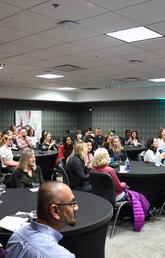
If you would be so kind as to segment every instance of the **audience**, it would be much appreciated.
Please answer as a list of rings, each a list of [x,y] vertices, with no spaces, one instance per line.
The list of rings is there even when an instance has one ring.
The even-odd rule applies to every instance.
[[[27,132],[28,139],[30,139],[30,141],[31,141],[34,148],[36,149],[38,145],[38,140],[36,136],[35,135],[35,130],[33,128],[29,128]]]
[[[14,161],[13,158],[13,154],[11,149],[12,141],[12,136],[10,136],[6,134],[5,134],[3,138],[4,140],[4,145],[1,147],[0,148],[1,165],[2,166],[1,171],[1,172],[5,173],[9,173],[13,172],[18,165],[18,162]]]
[[[86,174],[85,163],[85,159],[87,155],[87,144],[83,142],[81,143],[79,143],[75,144],[74,149],[72,153],[68,158],[66,162],[66,168],[68,176],[70,181],[71,189],[76,190],[84,191],[86,192],[90,192],[91,190],[91,185],[89,179],[90,179],[89,174]]]
[[[47,133],[47,134],[43,142],[42,141],[41,150],[58,150],[58,148],[57,148],[55,140],[53,138],[50,133]]]
[[[140,145],[139,140],[138,132],[136,131],[131,131],[131,133],[130,137],[126,143],[126,145],[129,145],[136,146]]]
[[[96,150],[94,154],[93,165],[93,170],[97,171],[95,172],[105,173],[109,174],[111,176],[114,183],[116,196],[116,201],[123,201],[127,199],[126,194],[124,190],[126,189],[126,183],[124,182],[120,182],[113,168],[109,167],[108,165],[110,160],[108,152],[105,148],[100,148]]]
[[[72,138],[69,136],[65,136],[63,139],[63,144],[61,145],[59,145],[58,150],[58,155],[57,160],[58,162],[63,159],[63,160],[67,161],[66,160],[71,154],[73,150],[73,146],[74,146]]]
[[[14,173],[13,173],[11,178],[10,187],[26,187],[31,188],[33,185],[33,183],[37,183],[40,185],[44,182],[40,167],[37,164],[36,166],[36,161],[34,153],[34,151],[29,149],[27,149],[23,151],[20,157],[18,166]]]
[[[159,149],[161,149],[164,153],[165,151],[165,128],[161,128],[159,134],[159,139],[158,137],[159,145]]]
[[[111,147],[109,151],[109,154],[111,158],[111,160],[116,161],[125,161],[127,157],[127,154],[123,147],[121,146],[121,142],[119,137],[117,136],[113,136],[111,140]]]
[[[20,258],[27,257],[36,258],[34,257],[43,258],[75,258],[75,255],[71,253],[65,248],[57,243],[62,239],[62,234],[58,232],[66,225],[74,226],[76,223],[75,216],[75,212],[79,209],[75,201],[75,197],[74,195],[68,186],[62,183],[53,181],[42,184],[38,192],[37,217],[36,221],[32,220],[30,223],[23,226],[16,230],[10,238],[7,244],[6,251],[6,258]]]
[[[97,148],[102,146],[104,139],[102,131],[100,128],[97,128],[95,132],[94,141],[95,145],[94,148],[97,149]]]
[[[47,130],[43,130],[42,133],[42,135],[40,139],[40,144],[41,146],[44,141],[48,133],[48,131]]]
[[[20,132],[20,136],[17,140],[18,146],[20,150],[23,150],[27,148],[32,148],[33,146],[33,145],[31,141],[28,137],[27,134],[27,130],[24,128],[22,128]]]
[[[147,149],[144,156],[144,162],[156,162],[156,157],[157,159],[156,154],[157,152],[159,147],[159,143],[158,139],[151,137],[153,138],[149,138],[147,142]],[[161,160],[164,159],[165,155],[164,153],[160,153],[162,154],[159,153],[160,157]]]
[[[91,140],[87,140],[86,144],[87,142],[87,155],[85,159],[85,165],[87,169],[90,169],[92,167],[93,153],[93,142]]]

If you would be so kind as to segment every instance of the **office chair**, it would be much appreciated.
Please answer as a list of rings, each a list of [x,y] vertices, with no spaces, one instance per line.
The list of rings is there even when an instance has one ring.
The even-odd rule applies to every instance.
[[[165,190],[162,194],[164,202],[163,203],[158,212],[158,216],[162,216],[161,215],[165,206]]]
[[[63,165],[61,161],[57,166],[53,168],[53,172],[51,177],[51,181],[56,180],[56,173],[59,172],[62,174],[63,178],[63,182],[69,186],[70,186],[70,183],[69,178],[65,169],[64,165]]]
[[[90,176],[92,187],[92,193],[93,193],[102,197],[108,200],[113,206],[114,215],[113,217],[114,221],[112,226],[110,234],[110,239],[113,235],[115,230],[116,223],[122,209],[122,208],[126,208],[124,216],[126,215],[131,217],[133,216],[131,204],[127,201],[116,202],[115,188],[114,185],[113,181],[110,175],[106,173],[90,171]],[[131,210],[131,214],[130,212]]]

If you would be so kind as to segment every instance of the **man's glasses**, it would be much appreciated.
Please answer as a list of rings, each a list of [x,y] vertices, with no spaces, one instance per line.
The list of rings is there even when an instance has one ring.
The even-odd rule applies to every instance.
[[[61,206],[69,205],[73,205],[73,207],[76,207],[77,206],[77,202],[75,201],[70,201],[72,202],[62,203],[56,203],[56,205]]]

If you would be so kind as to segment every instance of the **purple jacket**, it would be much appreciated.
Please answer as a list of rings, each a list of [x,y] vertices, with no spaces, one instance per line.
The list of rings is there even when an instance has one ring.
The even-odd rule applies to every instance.
[[[145,196],[143,194],[130,190],[128,190],[126,191],[128,199],[130,202],[133,208],[134,218],[134,230],[136,231],[140,231],[144,224],[145,218],[146,214],[147,215],[150,204],[149,203]]]

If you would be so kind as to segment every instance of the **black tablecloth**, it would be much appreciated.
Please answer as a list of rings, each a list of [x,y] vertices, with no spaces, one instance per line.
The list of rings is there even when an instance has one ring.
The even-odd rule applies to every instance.
[[[109,222],[113,214],[113,208],[111,204],[106,200],[100,197],[93,194],[76,191],[74,191],[77,202],[79,206],[79,210],[76,215],[77,224],[73,227],[66,226],[61,232],[65,236],[61,242],[62,246],[63,245],[71,251],[75,253],[77,258],[93,258],[91,257],[100,258],[104,258],[104,249],[106,233]],[[17,189],[7,189],[7,193],[2,194],[1,198],[4,202],[0,206],[0,219],[7,215],[11,215],[16,213],[18,211],[25,211],[29,212],[32,210],[36,209],[36,200],[37,194],[32,192],[28,189],[22,188]],[[1,229],[0,238],[0,242],[6,241],[9,237],[11,233],[8,233]],[[96,241],[99,243],[96,246]]]
[[[145,150],[145,148],[141,146],[128,146],[124,147],[124,149],[127,153],[127,155],[130,161],[131,160],[136,161],[138,160],[138,156],[141,152]]]
[[[126,173],[118,173],[119,169],[119,168],[116,169],[118,178],[122,181],[126,182],[130,187],[133,190],[143,193],[148,199],[150,201],[151,207],[160,207],[163,201],[162,192],[165,191],[165,168],[164,166],[156,167],[155,165],[137,161],[131,161],[130,164],[130,172]]]

